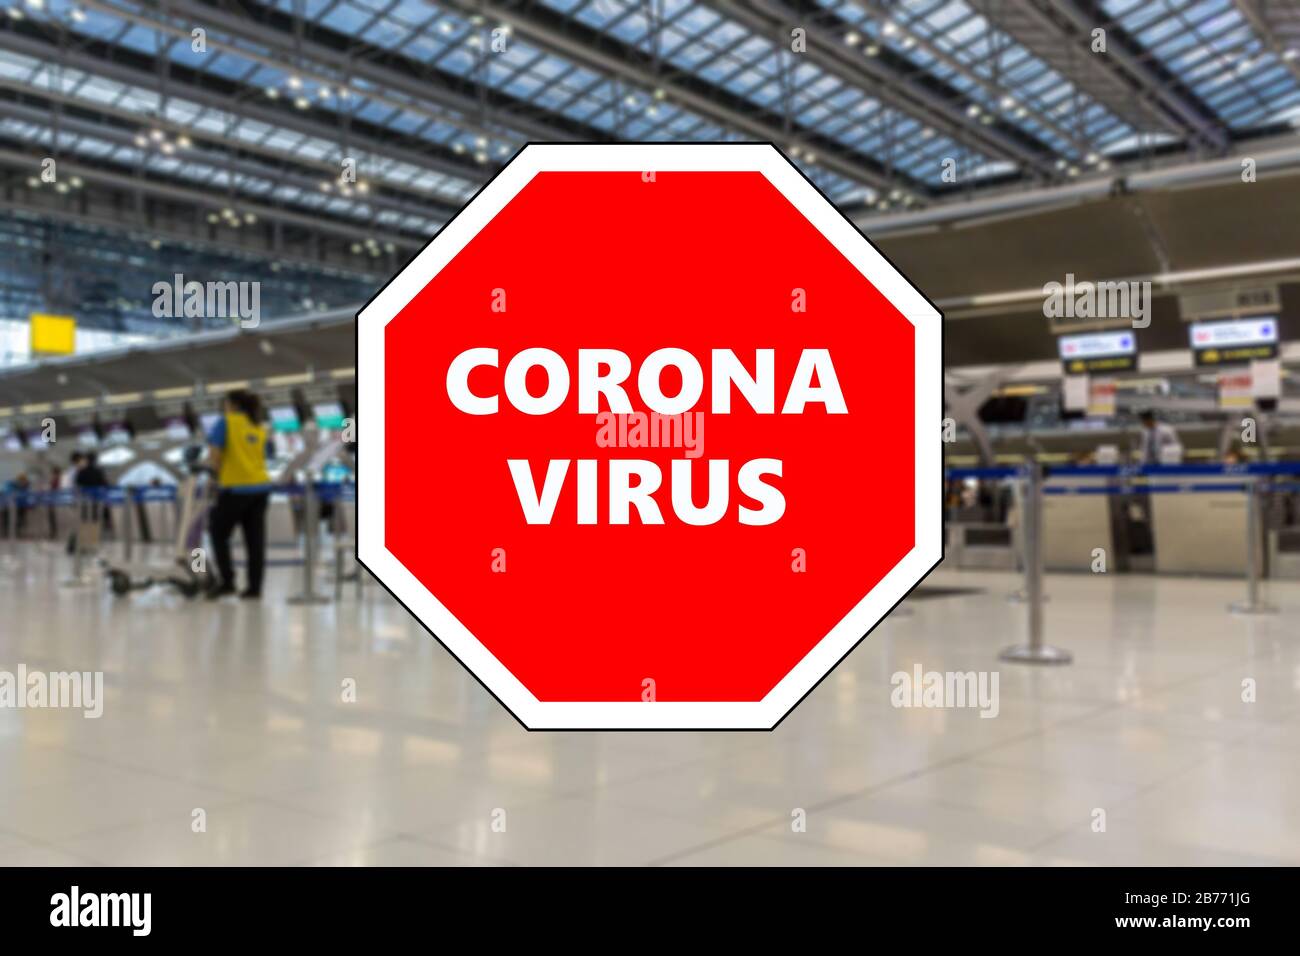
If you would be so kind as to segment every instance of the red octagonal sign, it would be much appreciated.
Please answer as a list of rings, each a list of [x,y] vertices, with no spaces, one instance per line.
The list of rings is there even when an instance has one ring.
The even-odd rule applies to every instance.
[[[358,315],[359,560],[528,728],[772,728],[941,560],[941,315],[776,149],[766,145],[719,145],[532,145],[524,149]]]

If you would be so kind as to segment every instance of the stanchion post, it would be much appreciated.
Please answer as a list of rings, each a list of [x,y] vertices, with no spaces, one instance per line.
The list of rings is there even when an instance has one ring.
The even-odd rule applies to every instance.
[[[289,598],[289,603],[297,605],[329,603],[329,599],[314,592],[315,567],[317,556],[316,542],[319,529],[319,511],[314,482],[309,476],[304,484],[303,519],[304,544],[303,553],[303,592]]]
[[[352,545],[351,552],[356,575],[355,592],[356,598],[359,604],[364,595],[364,576],[368,573],[358,559],[359,545],[359,502],[356,497],[356,486],[352,485],[353,498]]]
[[[1264,526],[1261,488],[1262,476],[1254,476],[1248,480],[1246,491],[1247,497],[1246,505],[1247,543],[1246,570],[1247,600],[1231,603],[1228,609],[1234,613],[1263,615],[1277,613],[1277,608],[1262,601],[1260,596],[1261,564],[1264,547]]]
[[[1067,652],[1044,643],[1043,630],[1043,596],[1042,581],[1043,567],[1042,544],[1043,496],[1042,487],[1044,478],[1041,464],[1034,460],[1026,466],[1022,476],[1023,490],[1023,531],[1025,554],[1025,586],[1028,638],[1026,643],[1010,646],[999,654],[1000,659],[1011,662],[1043,664],[1068,664],[1073,657]]]
[[[341,534],[343,524],[341,503],[342,504],[341,494],[335,501],[332,516],[332,541],[334,577],[334,600],[338,602],[342,601],[343,575],[343,568]]]
[[[64,586],[81,586],[85,584],[84,576],[84,551],[83,530],[85,519],[86,498],[81,490],[77,490],[74,494],[73,551],[73,566],[72,577],[64,582]]]
[[[1028,528],[1025,522],[1024,513],[1027,509],[1026,493],[1024,489],[1024,483],[1021,481],[1020,510],[1022,514],[1020,539],[1021,543],[1020,551],[1023,569],[1027,571],[1030,562],[1029,557]],[[1007,594],[1007,600],[1012,603],[1026,603],[1029,599],[1027,588],[1023,586]],[[1043,592],[1040,597],[1045,603],[1049,597]]]
[[[123,488],[124,500],[122,522],[122,528],[124,559],[129,565],[133,558],[135,508],[133,508],[133,496],[131,487]]]
[[[18,553],[19,549],[17,535],[17,492],[4,495],[6,519],[6,535],[8,543],[7,552],[7,563],[12,567],[17,567],[19,562]]]

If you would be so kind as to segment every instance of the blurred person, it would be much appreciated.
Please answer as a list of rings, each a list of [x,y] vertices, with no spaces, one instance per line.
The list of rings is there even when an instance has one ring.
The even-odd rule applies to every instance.
[[[74,486],[83,496],[81,511],[83,519],[88,516],[93,520],[94,515],[99,514],[99,523],[107,530],[111,531],[112,526],[110,510],[102,501],[102,491],[110,485],[107,475],[98,463],[97,454],[92,451],[83,454],[81,467],[77,471],[74,478]]]
[[[212,427],[207,437],[219,491],[209,521],[217,573],[208,596],[213,599],[236,592],[230,542],[235,526],[239,525],[248,561],[248,585],[239,597],[246,599],[260,599],[264,573],[266,550],[266,512],[271,485],[266,466],[269,434],[263,420],[261,401],[252,393],[243,389],[229,392],[224,402],[222,415]]]
[[[48,526],[48,538],[52,541],[57,540],[57,506],[52,502],[47,506]],[[56,465],[51,468],[50,476],[47,487],[49,491],[54,492],[59,490],[63,485],[63,469]]]
[[[7,528],[10,510],[5,509],[6,534],[12,534],[15,538],[21,536],[26,524],[26,514],[31,505],[24,498],[31,490],[30,482],[26,473],[18,473],[15,477],[5,482],[3,489],[4,494],[18,496],[12,512],[14,516],[14,529]]]
[[[85,456],[81,451],[74,451],[70,457],[69,466],[60,476],[60,483],[57,487],[61,490],[68,490],[74,488],[77,474],[84,464]]]
[[[1181,459],[1183,447],[1174,428],[1166,423],[1158,421],[1154,412],[1150,410],[1144,410],[1139,417],[1142,429],[1139,441],[1139,464],[1146,465],[1162,463],[1162,452],[1168,449],[1176,449],[1176,457]]]
[[[82,456],[82,463],[75,473],[73,485],[80,490],[106,488],[109,482],[105,473],[98,463],[97,456],[94,452],[88,452]]]

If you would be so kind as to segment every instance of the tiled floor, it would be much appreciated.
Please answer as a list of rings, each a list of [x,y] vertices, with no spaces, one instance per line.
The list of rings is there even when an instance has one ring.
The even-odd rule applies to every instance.
[[[115,600],[101,588],[68,588],[63,557],[36,544],[0,558],[0,669],[104,670],[107,702],[98,721],[67,710],[0,710],[0,864],[257,864],[1071,864],[1300,863],[1300,584],[1273,585],[1281,616],[1245,619],[1225,611],[1243,588],[1239,582],[1097,575],[1049,577],[1048,638],[1076,655],[1072,666],[1046,670],[996,662],[996,651],[1023,636],[1024,608],[1004,599],[1017,583],[1010,575],[936,571],[929,584],[983,587],[983,592],[909,603],[914,613],[885,623],[772,734],[528,734],[376,586],[359,606],[349,588],[342,604],[308,608],[287,605],[293,571],[277,568],[265,603],[189,603],[161,591]],[[927,670],[998,670],[1001,712],[988,720],[972,710],[894,709],[890,676],[917,663]],[[357,702],[340,699],[346,678],[356,680]],[[1256,701],[1242,702],[1242,683],[1255,681]]]

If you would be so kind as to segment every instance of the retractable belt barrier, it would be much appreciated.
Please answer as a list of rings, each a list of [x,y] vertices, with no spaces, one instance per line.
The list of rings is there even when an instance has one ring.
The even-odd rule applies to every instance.
[[[1071,655],[1042,643],[1042,498],[1046,495],[1184,494],[1238,492],[1247,495],[1247,599],[1229,605],[1233,612],[1248,614],[1273,614],[1277,610],[1260,599],[1261,559],[1264,539],[1263,512],[1260,501],[1265,494],[1300,492],[1300,480],[1273,480],[1300,477],[1300,462],[1255,462],[1238,464],[1065,465],[1046,468],[1037,463],[1014,466],[951,468],[945,470],[946,480],[1019,480],[1023,489],[1025,586],[1022,593],[1027,607],[1029,642],[1005,649],[1000,656],[1006,660],[1037,663],[1068,663]],[[1061,478],[1108,478],[1114,480],[1102,485],[1048,487],[1045,482]],[[1240,479],[1232,482],[1169,481],[1178,478],[1201,479],[1214,477]]]
[[[73,508],[79,513],[89,507],[92,521],[99,522],[103,509],[152,502],[179,502],[177,486],[107,487],[26,491],[11,490],[0,492],[0,513],[4,518],[12,557],[16,557],[20,515],[37,508]],[[315,593],[314,582],[321,505],[356,502],[356,483],[316,481],[275,485],[270,492],[272,496],[304,500],[304,576],[302,593],[289,599],[291,603],[313,604],[325,602],[329,599]],[[342,541],[343,523],[341,511],[335,508],[333,522],[334,540],[335,598],[341,597],[342,563],[344,552],[352,550],[353,542]],[[83,563],[87,551],[79,525],[73,542],[74,574],[70,583],[84,584]],[[134,543],[134,532],[129,515],[124,517],[121,524],[126,560],[130,560]],[[362,577],[357,571],[357,592],[360,597]]]

